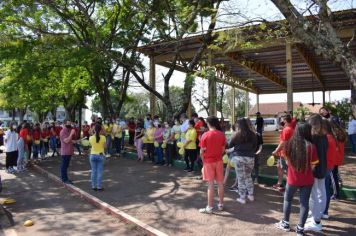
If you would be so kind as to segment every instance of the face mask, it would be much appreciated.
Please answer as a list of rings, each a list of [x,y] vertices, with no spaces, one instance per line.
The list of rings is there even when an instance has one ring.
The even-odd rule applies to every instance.
[[[67,129],[71,129],[73,127],[71,125],[67,125],[65,126]]]
[[[179,122],[177,121],[174,123],[177,125],[179,125]]]
[[[169,125],[167,124],[166,123],[165,128],[169,128]]]
[[[15,130],[17,127],[16,125],[13,125],[12,128],[13,129]]]
[[[280,123],[281,126],[284,126],[285,124],[282,120]]]

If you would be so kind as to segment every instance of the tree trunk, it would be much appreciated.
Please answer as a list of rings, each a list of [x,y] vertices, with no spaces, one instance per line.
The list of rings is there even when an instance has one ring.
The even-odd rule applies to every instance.
[[[24,119],[25,113],[26,115],[27,108],[23,108],[25,109],[19,109],[19,122],[22,123]]]
[[[131,71],[126,71],[126,72],[123,76],[123,84],[121,88],[120,94],[119,101],[117,108],[117,114],[115,115],[119,116],[123,105],[125,101],[127,94],[127,89],[129,84]]]
[[[326,59],[333,63],[341,66],[350,81],[352,112],[356,118],[356,57],[348,46],[340,40],[337,34],[337,29],[334,28],[331,22],[332,14],[331,16],[327,9],[327,1],[317,1],[316,3],[320,8],[318,15],[320,21],[318,25],[302,16],[289,0],[271,0],[281,12],[287,20],[290,25],[290,31],[295,38],[302,41],[306,46],[314,51],[317,55],[321,55]]]

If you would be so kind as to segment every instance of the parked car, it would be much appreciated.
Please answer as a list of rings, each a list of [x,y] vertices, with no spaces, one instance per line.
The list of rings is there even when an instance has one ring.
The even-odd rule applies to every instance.
[[[266,132],[273,131],[278,131],[280,127],[279,123],[278,118],[264,118],[264,126],[263,130],[264,132],[268,131]],[[251,119],[251,121],[255,126],[256,124],[256,119]]]

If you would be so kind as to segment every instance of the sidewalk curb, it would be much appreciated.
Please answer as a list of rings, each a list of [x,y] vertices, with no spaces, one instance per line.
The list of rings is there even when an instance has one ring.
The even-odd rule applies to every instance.
[[[72,185],[64,184],[59,177],[49,172],[37,165],[31,165],[31,169],[41,174],[47,178],[55,182],[60,185],[64,186],[67,190],[73,193],[89,203],[120,219],[126,223],[137,226],[139,230],[143,232],[147,235],[156,236],[168,236],[168,234],[162,232],[156,229],[137,219],[132,216],[101,200],[84,191],[79,188]]]

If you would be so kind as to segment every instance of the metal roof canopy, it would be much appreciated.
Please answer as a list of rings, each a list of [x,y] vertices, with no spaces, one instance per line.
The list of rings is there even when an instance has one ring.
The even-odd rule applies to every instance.
[[[233,49],[228,52],[212,51],[212,65],[223,64],[225,73],[229,75],[217,79],[217,81],[238,88],[258,94],[284,93],[287,91],[286,70],[286,41],[288,36],[270,40],[261,40],[261,47],[254,49]],[[292,52],[292,60],[293,92],[325,91],[340,90],[346,90],[350,89],[349,80],[339,65],[335,65],[319,56],[315,55],[312,51],[304,47],[302,43],[293,43]],[[138,48],[138,51],[154,59],[154,63],[166,67],[170,67],[175,54],[175,47],[179,43],[181,61],[189,61],[195,54],[201,45],[204,35],[198,35],[185,38],[179,41],[157,42],[147,45]],[[348,42],[351,38],[356,27],[356,9],[334,12],[334,23],[338,25],[338,34],[342,41]],[[354,39],[350,47],[354,54],[356,51],[356,43]],[[176,70],[186,72],[183,66],[178,64]],[[203,57],[201,61],[206,61],[208,57]],[[259,29],[258,25],[255,29]]]

